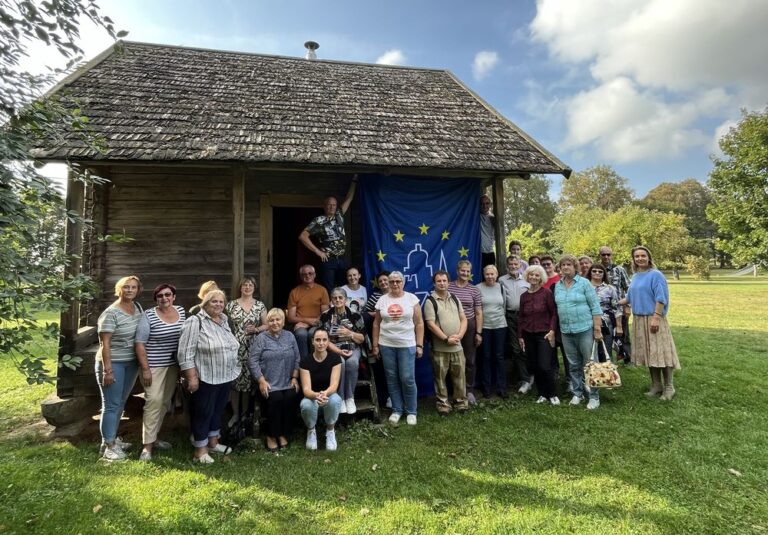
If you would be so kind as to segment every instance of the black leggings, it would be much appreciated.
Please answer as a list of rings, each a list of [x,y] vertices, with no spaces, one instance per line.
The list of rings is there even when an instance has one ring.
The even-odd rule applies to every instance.
[[[289,437],[293,430],[294,415],[297,411],[298,399],[298,393],[292,388],[284,390],[270,391],[269,396],[265,401],[267,421],[266,423],[267,431],[267,436],[275,438],[282,436]]]
[[[548,398],[554,397],[556,394],[554,372],[552,365],[553,357],[553,349],[549,342],[545,339],[546,332],[531,333],[529,332],[523,332],[523,337],[525,344],[525,353],[527,360],[528,371],[533,374],[539,395]]]

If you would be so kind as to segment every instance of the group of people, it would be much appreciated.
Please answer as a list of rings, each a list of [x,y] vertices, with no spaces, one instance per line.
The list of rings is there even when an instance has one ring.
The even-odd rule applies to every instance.
[[[454,281],[444,269],[433,274],[434,289],[424,303],[404,289],[404,275],[398,271],[379,273],[371,296],[360,282],[361,270],[344,265],[343,217],[355,192],[356,176],[340,209],[333,197],[325,202],[325,214],[312,221],[298,238],[321,259],[323,284],[316,283],[316,268],[308,264],[299,268],[300,284],[290,292],[286,311],[267,307],[255,297],[256,280],[245,276],[237,286],[238,298],[230,301],[214,281],[204,282],[199,291],[200,304],[190,309],[189,318],[175,302],[177,288],[167,283],[153,288],[154,307],[144,310],[136,302],[142,287],[138,276],[125,276],[115,284],[116,300],[98,318],[99,347],[95,372],[102,396],[101,433],[103,459],[124,460],[129,445],[118,438],[118,425],[125,404],[138,376],[145,390],[141,460],[151,460],[155,452],[171,445],[157,437],[179,378],[188,394],[193,462],[211,464],[215,454],[228,454],[232,448],[220,442],[223,413],[230,402],[234,419],[248,411],[258,391],[266,417],[265,447],[272,452],[288,447],[297,411],[307,428],[306,449],[318,449],[317,425],[322,417],[326,450],[337,450],[335,426],[341,413],[356,413],[355,393],[361,359],[366,354],[381,362],[388,392],[389,422],[397,425],[404,415],[407,425],[417,425],[417,389],[414,366],[429,341],[438,414],[468,410],[478,395],[509,397],[506,360],[510,356],[519,394],[525,395],[536,385],[537,402],[559,405],[557,348],[561,347],[571,406],[587,401],[589,411],[600,407],[599,393],[584,383],[584,367],[592,358],[610,359],[614,340],[624,339],[624,352],[629,355],[627,315],[632,312],[632,361],[650,369],[651,385],[648,395],[670,400],[674,397],[673,372],[680,367],[666,318],[670,298],[664,276],[655,268],[650,251],[641,245],[632,249],[632,280],[623,268],[612,263],[612,250],[601,247],[599,264],[564,254],[556,264],[549,254],[520,259],[521,243],[511,242],[506,263],[507,273],[500,277],[494,263],[483,266],[481,283],[474,284],[471,262],[459,261]]]

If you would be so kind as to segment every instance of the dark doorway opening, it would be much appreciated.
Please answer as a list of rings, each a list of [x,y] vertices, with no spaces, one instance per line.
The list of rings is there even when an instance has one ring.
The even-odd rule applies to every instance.
[[[286,308],[289,293],[299,282],[298,270],[301,265],[310,264],[317,268],[320,259],[298,241],[298,236],[311,220],[315,217],[322,214],[322,209],[314,207],[273,207],[272,243],[273,247],[273,306]]]

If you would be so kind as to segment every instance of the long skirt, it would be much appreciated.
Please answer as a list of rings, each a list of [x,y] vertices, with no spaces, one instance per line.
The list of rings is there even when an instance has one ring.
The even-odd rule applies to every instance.
[[[653,334],[650,329],[652,316],[633,316],[632,331],[632,359],[634,363],[641,366],[662,368],[666,367],[681,368],[673,338],[667,320],[666,316],[659,316],[659,331]]]

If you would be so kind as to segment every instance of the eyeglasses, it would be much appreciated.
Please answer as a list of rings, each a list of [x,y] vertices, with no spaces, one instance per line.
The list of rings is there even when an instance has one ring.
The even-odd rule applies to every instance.
[[[316,275],[315,274],[315,272],[313,271],[311,272],[305,272],[301,273],[302,278],[303,277]]]
[[[389,280],[389,284],[401,284],[404,282],[401,280]]]
[[[173,296],[173,293],[169,292],[165,292],[167,293],[159,293],[155,295],[155,299],[162,298],[169,298]]]
[[[553,265],[551,262],[543,262],[541,265],[544,267],[549,267]]]
[[[612,253],[600,253],[600,256],[612,256]]]

